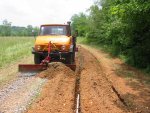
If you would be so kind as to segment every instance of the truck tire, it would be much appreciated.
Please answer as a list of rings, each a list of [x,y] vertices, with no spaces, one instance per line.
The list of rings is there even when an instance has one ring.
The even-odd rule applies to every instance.
[[[75,52],[73,52],[72,55],[72,61],[74,64],[75,60]]]
[[[75,54],[74,53],[70,53],[66,59],[66,63],[69,64],[74,64],[74,60]]]
[[[42,60],[41,56],[37,54],[34,54],[34,63],[36,64],[40,64]]]

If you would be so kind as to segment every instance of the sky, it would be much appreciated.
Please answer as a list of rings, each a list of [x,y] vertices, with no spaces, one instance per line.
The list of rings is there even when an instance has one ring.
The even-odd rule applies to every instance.
[[[19,26],[25,26],[29,25],[38,26],[42,24],[60,23],[61,24],[65,23],[71,19],[72,15],[77,14],[80,12],[86,12],[87,9],[93,4],[93,0],[0,0],[0,25],[4,19],[6,19],[10,22],[12,22],[12,25]]]

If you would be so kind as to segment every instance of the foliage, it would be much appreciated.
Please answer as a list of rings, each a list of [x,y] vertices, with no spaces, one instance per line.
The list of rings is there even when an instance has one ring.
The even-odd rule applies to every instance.
[[[85,31],[81,33],[79,33],[86,37],[89,43],[93,43],[101,45],[104,45],[110,48],[113,55],[120,56],[118,55],[123,55],[127,58],[126,62],[137,67],[146,69],[150,71],[150,14],[149,16],[150,8],[150,1],[148,0],[97,0],[94,5],[91,6],[89,10],[89,16],[86,16],[84,21],[80,21],[80,14],[76,16],[77,18],[72,20],[73,22],[72,24],[76,23],[78,19],[78,23],[82,22],[87,23],[79,27],[74,26],[76,30],[85,29]]]
[[[72,16],[71,20],[74,22],[72,24],[73,34],[77,31],[78,31],[78,35],[81,36],[85,36],[87,28],[86,29],[87,22],[87,18],[85,14],[81,13],[78,15],[76,14]],[[84,26],[84,27],[83,28],[83,26]]]

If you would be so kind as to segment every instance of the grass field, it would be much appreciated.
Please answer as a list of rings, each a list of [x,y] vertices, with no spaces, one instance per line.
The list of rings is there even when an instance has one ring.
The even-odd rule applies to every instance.
[[[14,61],[18,60],[26,56],[31,55],[31,48],[34,44],[34,38],[32,37],[0,37],[0,68],[1,68],[8,64],[13,62]]]

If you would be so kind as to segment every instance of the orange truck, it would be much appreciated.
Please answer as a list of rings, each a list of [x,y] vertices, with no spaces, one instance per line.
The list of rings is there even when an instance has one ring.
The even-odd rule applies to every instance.
[[[35,64],[20,64],[19,66],[19,70],[20,72],[29,71],[29,72],[34,71],[41,71],[47,69],[48,63],[55,62],[61,62],[72,69],[75,70],[75,51],[77,50],[76,45],[76,38],[75,34],[73,37],[71,34],[71,30],[70,23],[72,22],[67,22],[67,24],[51,24],[41,25],[39,34],[36,38],[35,45],[33,48],[32,52],[34,55],[34,60]],[[77,36],[77,33],[76,34]]]

